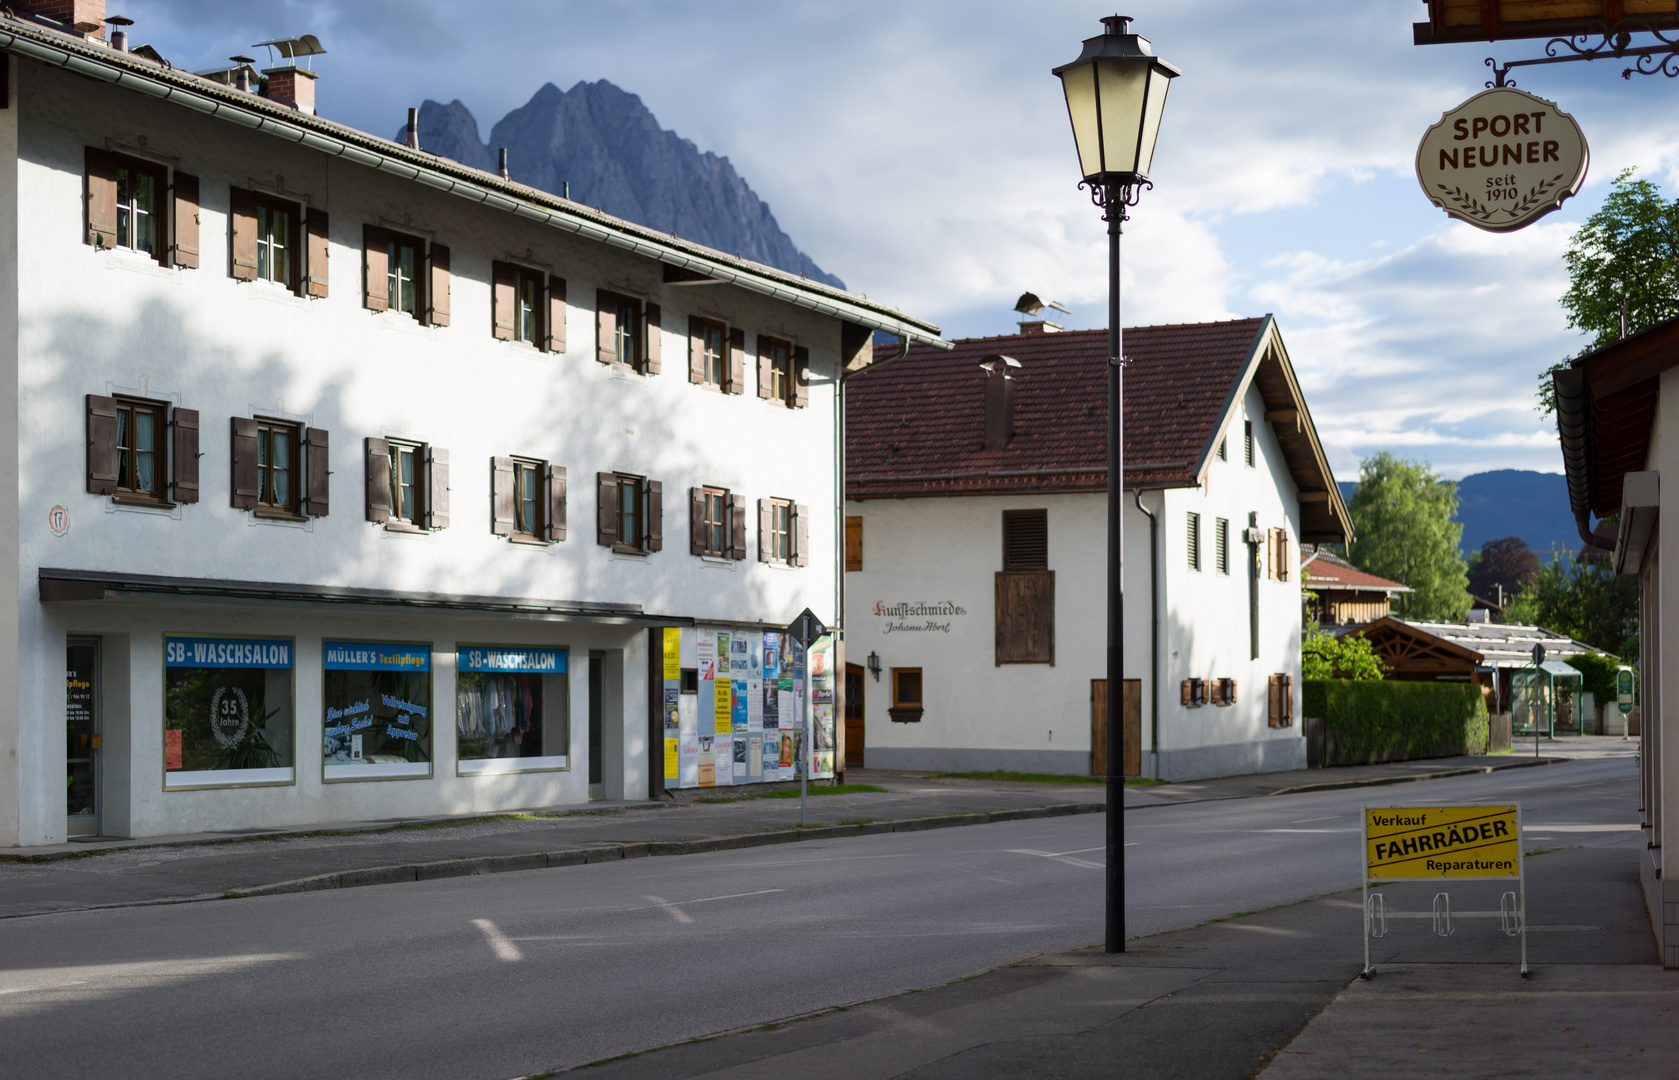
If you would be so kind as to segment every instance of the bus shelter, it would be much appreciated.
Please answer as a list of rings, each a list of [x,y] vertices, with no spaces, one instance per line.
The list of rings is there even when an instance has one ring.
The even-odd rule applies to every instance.
[[[1553,738],[1558,733],[1579,734],[1581,729],[1583,675],[1569,664],[1552,660],[1540,665],[1514,671],[1511,682],[1511,707],[1512,733],[1531,735],[1539,732]]]

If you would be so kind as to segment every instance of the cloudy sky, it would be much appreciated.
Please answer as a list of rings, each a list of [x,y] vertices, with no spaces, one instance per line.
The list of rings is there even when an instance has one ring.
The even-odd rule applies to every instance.
[[[134,17],[133,41],[153,43],[180,67],[206,68],[267,38],[315,32],[330,52],[316,61],[321,114],[386,135],[424,98],[463,100],[484,131],[543,84],[605,79],[641,96],[664,126],[731,160],[802,249],[854,289],[940,324],[949,338],[1011,332],[1013,300],[1026,289],[1071,306],[1070,329],[1104,324],[1104,226],[1082,191],[1054,65],[1071,60],[1108,10],[1062,0],[850,0],[640,0],[505,0],[493,5],[425,0],[128,0],[110,0],[109,11]],[[1149,193],[1127,227],[1125,323],[1132,325],[1276,314],[1338,476],[1354,478],[1360,458],[1382,448],[1429,461],[1449,478],[1498,467],[1561,471],[1555,432],[1531,408],[1536,372],[1580,347],[1556,301],[1566,285],[1560,255],[1620,169],[1635,166],[1671,190],[1679,180],[1679,82],[1656,76],[1623,81],[1613,60],[1518,71],[1516,83],[1574,115],[1593,150],[1587,185],[1564,209],[1516,234],[1495,235],[1451,222],[1422,197],[1412,167],[1422,132],[1489,78],[1482,59],[1539,56],[1543,43],[1412,47],[1410,24],[1426,16],[1421,0],[1377,0],[1327,5],[1315,0],[1135,0],[1125,13],[1183,73],[1171,92]]]

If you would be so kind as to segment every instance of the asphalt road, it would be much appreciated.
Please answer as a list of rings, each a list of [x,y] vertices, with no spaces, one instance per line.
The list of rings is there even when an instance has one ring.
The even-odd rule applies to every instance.
[[[949,980],[1021,954],[1094,945],[1101,937],[1102,821],[1084,816],[236,901],[60,914],[0,921],[0,1077],[388,1076],[508,1078]],[[1356,812],[1365,804],[1522,799],[1528,809],[1528,839],[1551,847],[1614,837],[1636,822],[1635,773],[1628,758],[1406,785],[1150,809],[1129,813],[1130,934],[1148,933],[1356,885]]]

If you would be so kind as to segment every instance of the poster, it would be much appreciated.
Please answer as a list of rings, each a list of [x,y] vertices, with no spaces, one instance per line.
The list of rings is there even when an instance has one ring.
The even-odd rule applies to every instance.
[[[667,680],[680,680],[680,628],[663,628],[663,678]]]
[[[732,735],[720,733],[715,736],[714,749],[715,764],[714,771],[714,784],[718,786],[733,784],[733,747],[734,739]]]
[[[749,769],[748,754],[754,740],[750,740],[748,736],[738,736],[734,738],[733,749],[733,770],[734,782],[745,782],[750,773]]]
[[[664,775],[667,782],[678,783],[680,778],[680,768],[678,747],[679,739],[674,737],[666,737],[664,741]]]
[[[702,734],[699,739],[697,787],[711,787],[715,785],[715,763],[714,759],[715,743],[715,737]]]
[[[732,711],[731,690],[734,682],[721,672],[713,684],[713,714],[715,722],[715,733],[721,735],[732,731]]]
[[[754,781],[763,780],[763,735],[755,734],[749,736],[746,757],[749,778]]]
[[[679,769],[678,786],[685,788],[697,787],[699,782],[699,741],[696,735],[685,734],[678,739]]]
[[[749,719],[748,696],[748,681],[743,677],[738,677],[732,680],[733,696],[731,714],[733,731],[744,734],[747,730]]]

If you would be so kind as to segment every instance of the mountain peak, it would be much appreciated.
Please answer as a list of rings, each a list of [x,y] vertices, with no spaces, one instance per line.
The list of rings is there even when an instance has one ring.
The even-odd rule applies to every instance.
[[[571,199],[645,226],[841,288],[844,282],[820,269],[781,229],[769,207],[756,195],[725,157],[699,150],[693,142],[663,128],[638,96],[606,80],[579,82],[564,92],[550,81],[492,127],[489,144],[481,143],[476,119],[458,99],[444,106],[428,98],[419,109],[420,146],[475,167],[493,171],[496,167],[495,147],[507,147],[510,175],[519,182],[559,195],[568,183]]]

